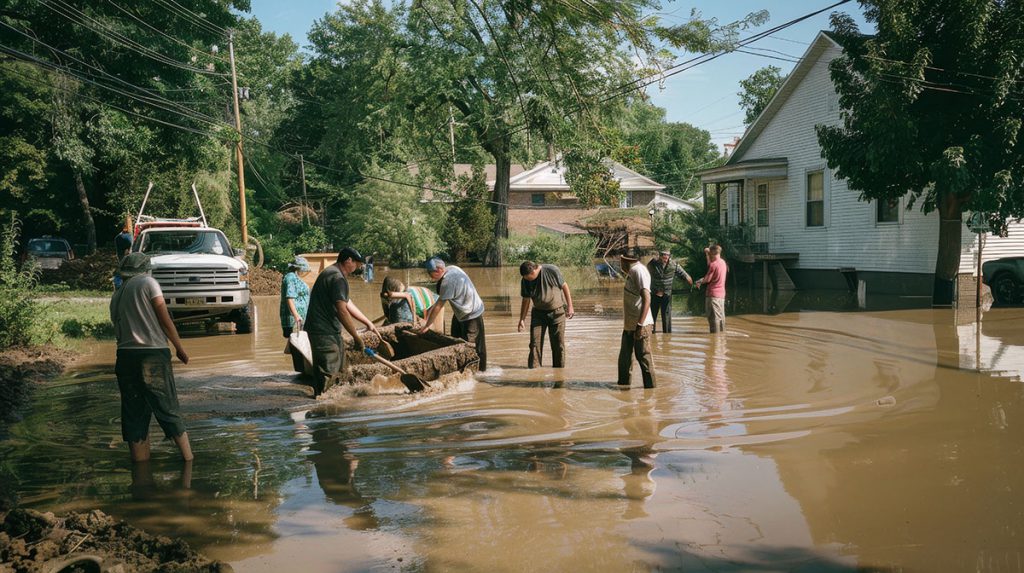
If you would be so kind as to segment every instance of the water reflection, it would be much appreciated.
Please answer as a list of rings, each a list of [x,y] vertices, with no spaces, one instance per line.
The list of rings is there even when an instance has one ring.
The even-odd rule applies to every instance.
[[[0,445],[1,465],[26,506],[53,510],[98,508],[159,534],[181,536],[212,556],[247,571],[336,571],[382,569],[541,570],[925,570],[1017,568],[1024,445],[1018,431],[1024,416],[1022,308],[987,311],[980,326],[958,319],[951,311],[922,309],[851,312],[859,303],[847,293],[800,293],[765,303],[762,292],[747,298],[738,288],[726,336],[708,336],[700,307],[677,315],[674,334],[655,334],[653,345],[659,388],[615,389],[615,360],[621,326],[621,285],[575,269],[567,272],[579,315],[567,324],[567,369],[525,369],[528,333],[517,334],[518,270],[468,269],[488,304],[489,350],[496,367],[460,388],[418,396],[351,396],[329,405],[312,403],[294,379],[277,328],[276,298],[258,299],[260,328],[253,336],[194,336],[185,341],[196,362],[177,371],[197,458],[190,472],[173,460],[171,446],[157,443],[151,467],[129,467],[120,444],[112,344],[100,345],[76,370],[37,393],[35,406]],[[353,298],[363,308],[375,308],[379,285],[353,282]],[[402,276],[407,285],[427,282],[415,269]]]

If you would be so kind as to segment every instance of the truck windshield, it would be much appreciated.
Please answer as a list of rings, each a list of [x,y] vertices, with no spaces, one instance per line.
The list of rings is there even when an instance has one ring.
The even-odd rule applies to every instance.
[[[165,253],[213,254],[231,256],[232,252],[225,237],[218,230],[197,230],[183,231],[166,231],[152,230],[144,233],[138,251],[153,255]]]

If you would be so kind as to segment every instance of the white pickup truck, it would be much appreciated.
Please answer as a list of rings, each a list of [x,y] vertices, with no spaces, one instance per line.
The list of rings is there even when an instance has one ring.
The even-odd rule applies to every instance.
[[[226,237],[220,230],[209,227],[197,220],[163,220],[155,219],[137,225],[131,251],[145,253],[151,256],[152,276],[160,284],[169,311],[175,322],[194,322],[210,319],[218,319],[235,323],[235,332],[243,334],[252,332],[253,324],[252,309],[248,284],[248,265],[242,258],[242,252],[233,251]]]

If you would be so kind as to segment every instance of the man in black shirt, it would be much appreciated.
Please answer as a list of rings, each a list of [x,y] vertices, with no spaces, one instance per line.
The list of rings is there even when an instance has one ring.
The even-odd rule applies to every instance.
[[[540,265],[530,261],[524,261],[520,267],[522,300],[520,318],[517,329],[520,333],[524,329],[526,316],[532,305],[528,367],[541,366],[545,331],[550,331],[550,336],[552,355],[552,366],[556,368],[564,368],[565,340],[565,321],[574,317],[573,303],[570,290],[559,268],[554,265]]]
[[[376,326],[356,306],[349,298],[349,286],[347,278],[364,260],[357,250],[348,246],[340,252],[336,263],[320,273],[315,282],[311,292],[304,330],[308,333],[314,366],[314,396],[318,396],[328,389],[333,382],[335,375],[343,370],[345,348],[341,333],[342,326],[353,337],[355,350],[362,352],[364,345],[352,318],[363,323],[373,332],[377,332]]]

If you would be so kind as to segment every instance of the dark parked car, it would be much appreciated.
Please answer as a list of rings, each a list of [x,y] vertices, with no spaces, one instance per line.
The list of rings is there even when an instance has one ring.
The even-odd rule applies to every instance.
[[[26,246],[24,258],[35,260],[39,267],[46,270],[58,269],[63,263],[74,258],[74,252],[69,242],[63,238],[47,237],[30,239]]]
[[[982,268],[983,282],[991,288],[994,300],[997,304],[1018,304],[1024,301],[1024,257],[1008,257],[984,262]]]

